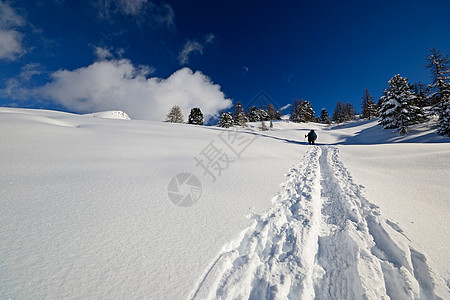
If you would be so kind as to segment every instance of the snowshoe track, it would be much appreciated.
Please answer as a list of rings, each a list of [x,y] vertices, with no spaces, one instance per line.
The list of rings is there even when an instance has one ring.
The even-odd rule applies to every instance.
[[[392,228],[381,218],[378,207],[368,202],[362,194],[361,187],[355,184],[351,176],[339,160],[337,147],[313,146],[307,151],[302,164],[290,170],[282,192],[274,200],[275,206],[265,214],[253,216],[253,224],[241,233],[239,238],[226,245],[208,268],[191,294],[189,299],[440,299],[434,295],[434,287],[424,255],[411,248],[406,237]]]

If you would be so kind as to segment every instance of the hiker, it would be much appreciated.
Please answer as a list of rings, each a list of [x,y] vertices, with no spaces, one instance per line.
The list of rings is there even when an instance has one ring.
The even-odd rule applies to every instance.
[[[315,140],[317,139],[317,135],[314,130],[310,130],[310,131],[306,136],[305,134],[305,139],[307,136],[308,140],[309,145],[315,145]]]

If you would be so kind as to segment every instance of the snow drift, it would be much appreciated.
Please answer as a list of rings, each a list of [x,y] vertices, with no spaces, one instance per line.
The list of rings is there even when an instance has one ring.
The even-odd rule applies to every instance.
[[[85,114],[85,116],[99,117],[102,118],[116,119],[131,120],[131,119],[125,112],[121,111],[103,111],[105,112],[100,112],[88,114]]]

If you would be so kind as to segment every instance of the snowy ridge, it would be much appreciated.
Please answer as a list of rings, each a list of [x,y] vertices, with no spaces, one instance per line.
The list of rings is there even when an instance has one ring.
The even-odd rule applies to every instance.
[[[434,287],[424,255],[409,247],[407,237],[393,228],[381,218],[378,207],[368,202],[361,193],[361,187],[354,183],[351,176],[339,160],[337,147],[314,146],[306,153],[302,166],[291,169],[282,193],[275,198],[276,206],[266,214],[253,216],[255,221],[252,226],[245,230],[238,239],[227,244],[206,271],[191,294],[190,299],[439,299],[434,293]]]
[[[131,120],[131,119],[125,112],[121,111],[106,111],[102,112],[99,112],[87,114],[84,115],[87,116],[98,117],[101,118],[114,119]]]

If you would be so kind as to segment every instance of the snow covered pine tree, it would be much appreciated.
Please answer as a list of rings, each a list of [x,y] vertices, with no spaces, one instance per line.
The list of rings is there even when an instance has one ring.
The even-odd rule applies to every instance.
[[[201,112],[200,108],[192,108],[189,115],[188,120],[188,124],[201,125],[203,125],[204,121],[203,117],[203,113]]]
[[[227,128],[232,127],[234,123],[233,119],[233,115],[230,113],[232,112],[226,113],[224,111],[219,119],[218,124],[219,127]]]
[[[239,100],[234,107],[235,112],[234,117],[234,124],[240,126],[245,127],[248,120],[247,116],[245,115],[244,108],[241,102]]]
[[[436,132],[437,134],[442,135],[450,136],[450,100],[448,100],[442,104],[442,107],[439,116],[438,124],[438,128]]]
[[[319,122],[323,124],[331,124],[331,123],[328,113],[324,107],[321,112],[321,114],[319,118]]]
[[[385,89],[381,98],[380,119],[380,124],[382,124],[384,129],[398,128],[400,133],[403,134],[407,132],[407,127],[413,124],[417,124],[424,119],[424,113],[422,109],[418,107],[410,105],[416,98],[407,79],[397,74],[388,81],[389,85],[388,89]]]
[[[300,123],[311,122],[315,121],[315,113],[310,102],[302,99],[298,100],[295,100],[293,105],[292,108],[291,120],[294,122]]]
[[[430,69],[432,74],[433,82],[429,87],[433,92],[429,96],[429,101],[433,104],[432,111],[439,115],[437,134],[450,136],[450,60],[448,55],[433,48],[430,50],[431,54],[428,58],[428,64],[424,67]]]
[[[340,123],[353,120],[355,119],[355,115],[356,113],[354,108],[352,104],[348,102],[344,104],[340,101],[337,101],[334,112],[332,118],[333,122]]]
[[[260,111],[261,113],[260,109],[255,106],[253,106],[251,110],[248,114],[248,118],[250,122],[254,122],[261,121],[261,116]]]

